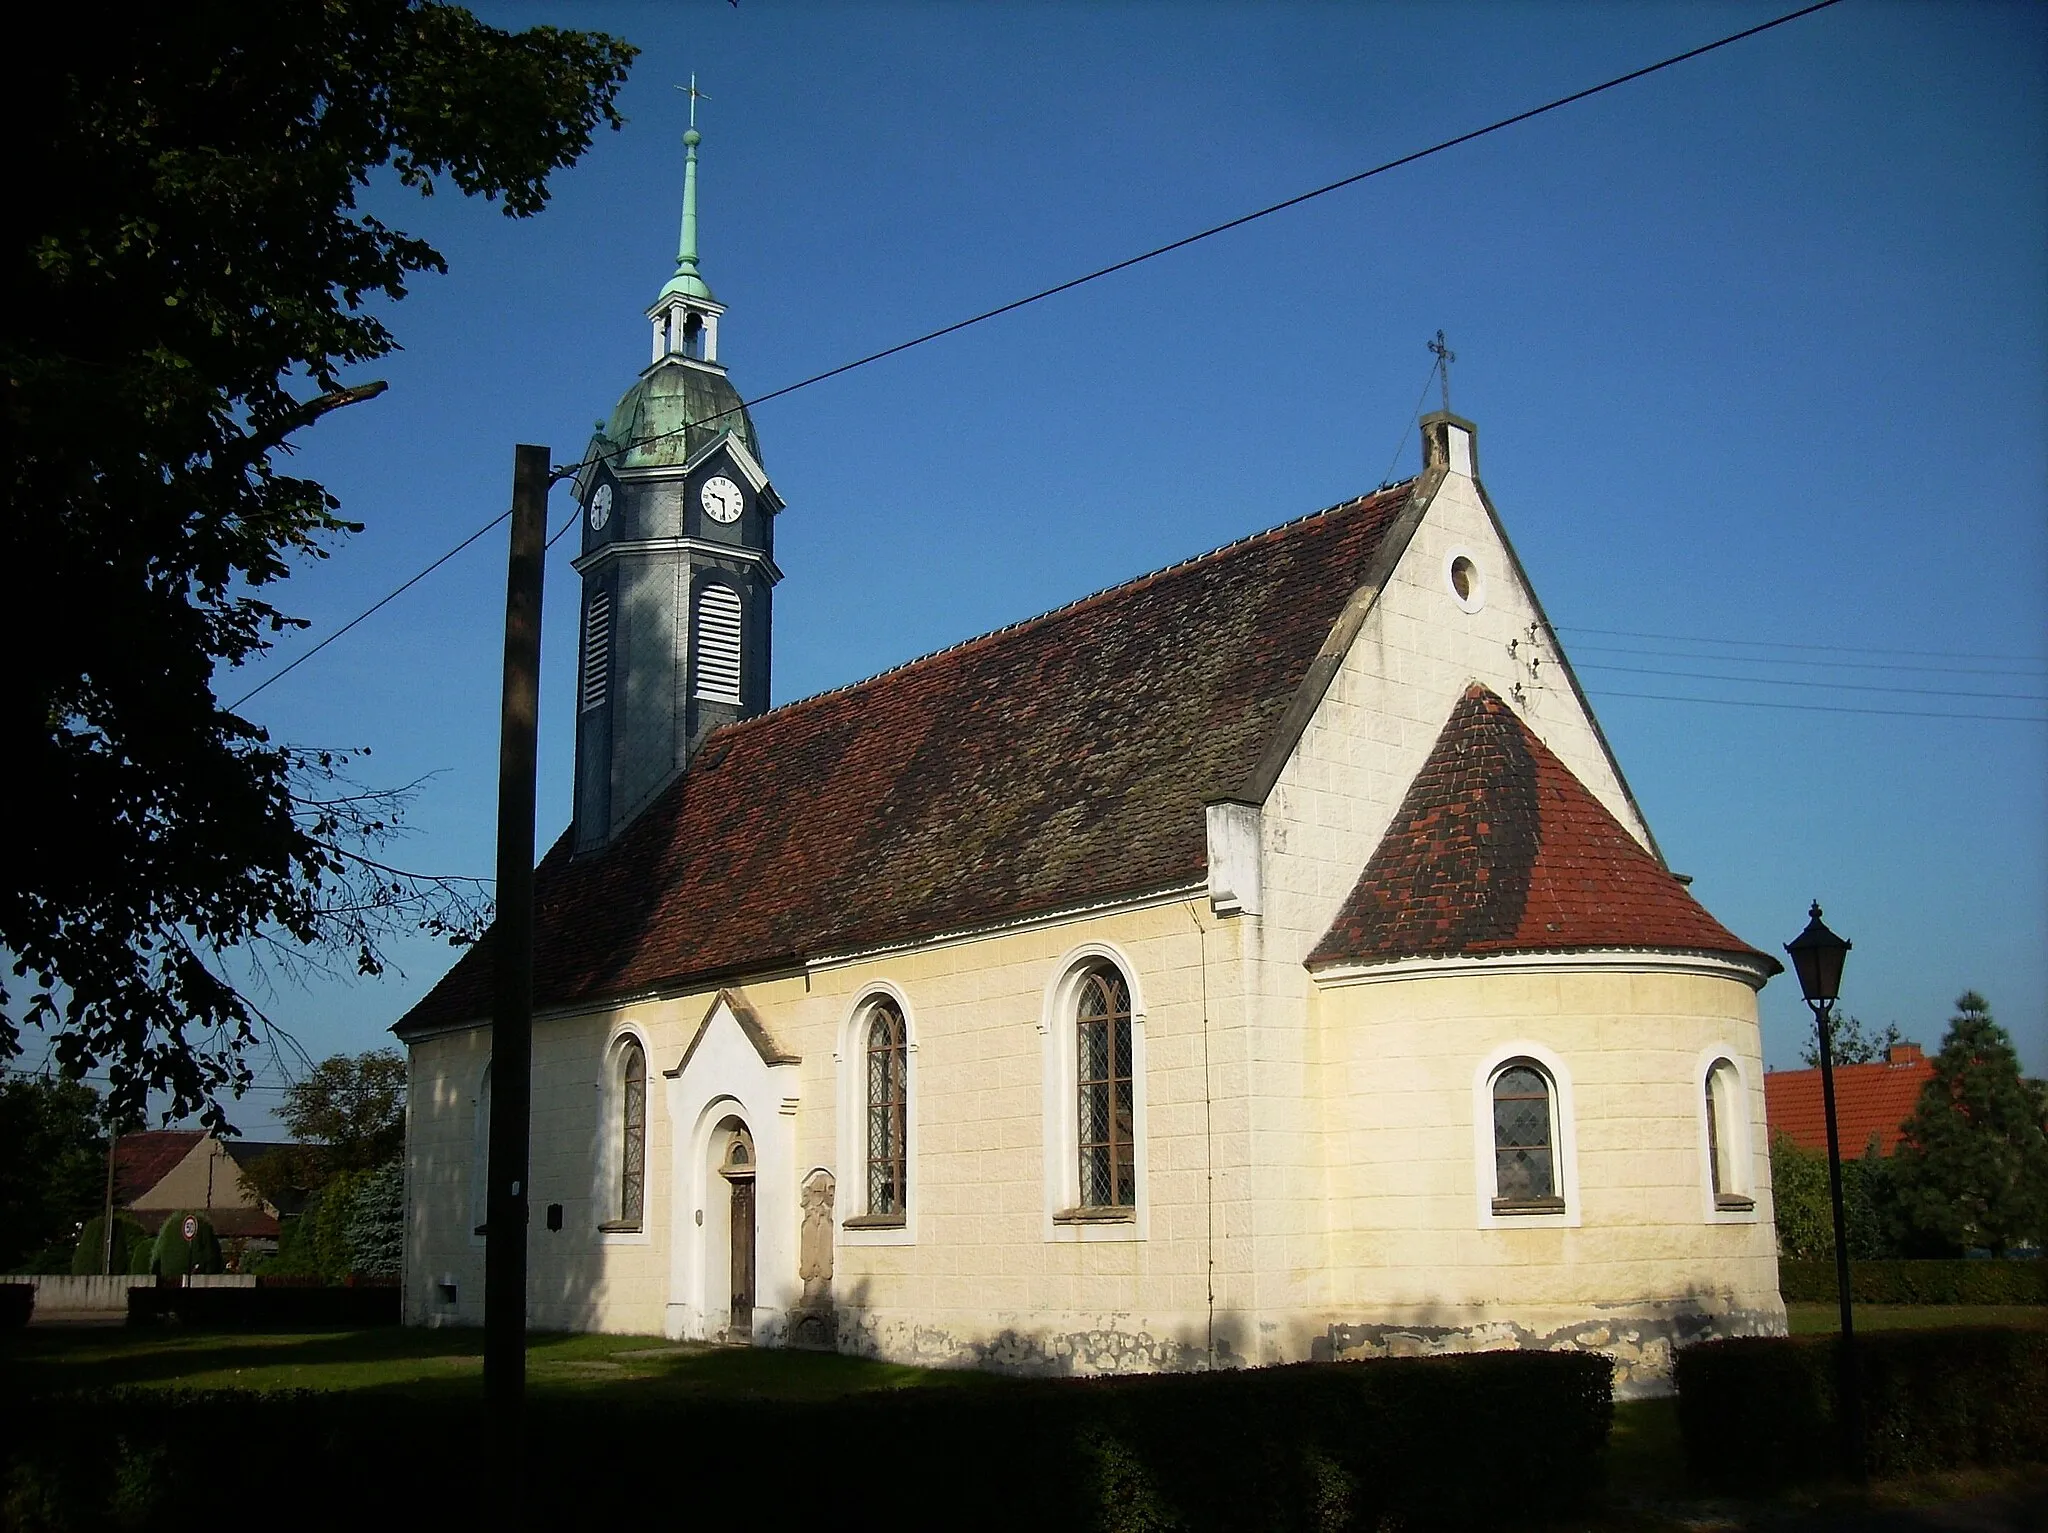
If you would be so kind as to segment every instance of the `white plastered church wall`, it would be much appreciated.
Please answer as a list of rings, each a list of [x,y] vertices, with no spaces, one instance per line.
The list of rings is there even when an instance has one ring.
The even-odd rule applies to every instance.
[[[914,1238],[882,1244],[841,1229],[835,1249],[833,1289],[841,1350],[934,1365],[981,1365],[1040,1372],[1094,1372],[1190,1366],[1207,1348],[1206,1205],[1197,930],[1186,898],[815,968],[804,985],[749,988],[749,997],[778,1038],[805,1052],[806,1095],[798,1158],[836,1171],[840,1217],[859,1207],[858,1135],[841,1118],[862,1107],[857,1085],[839,1078],[860,1060],[843,1054],[846,1017],[868,994],[895,991],[916,1007]],[[1048,1080],[1047,995],[1076,960],[1112,954],[1129,968],[1145,1014],[1143,1224],[1112,1240],[1076,1240],[1053,1224],[1048,1155],[1049,1092],[1064,1095],[1069,1083]]]
[[[641,1237],[625,1241],[598,1228],[609,1218],[606,1140],[613,1130],[605,1072],[616,1062],[612,1045],[626,1027],[646,1039],[651,1067],[676,1058],[683,1047],[668,1004],[538,1017],[534,1028],[528,1231],[529,1325],[538,1328],[661,1334],[667,1309],[668,1225],[656,1202],[666,1196],[671,1127],[652,1090],[647,1121],[645,1212]],[[409,1040],[408,1211],[404,1312],[407,1324],[482,1324],[484,1241],[477,1235],[484,1097],[479,1089],[490,1055],[491,1028],[481,1025]],[[562,1229],[547,1228],[551,1204],[562,1205]]]
[[[1362,1225],[1354,1191],[1388,1163],[1365,1158],[1351,1128],[1359,1115],[1413,1106],[1421,1083],[1391,1079],[1370,1090],[1344,1084],[1358,1068],[1339,1008],[1318,1004],[1303,960],[1338,913],[1463,693],[1476,680],[1503,698],[1643,846],[1655,844],[1568,677],[1533,594],[1526,587],[1473,478],[1446,472],[1262,808],[1263,913],[1240,919],[1247,988],[1241,1048],[1256,1128],[1251,1179],[1256,1306],[1263,1361],[1327,1354],[1340,1316],[1396,1302],[1361,1279],[1377,1268],[1432,1273],[1443,1258],[1424,1232],[1381,1207]],[[1608,1006],[1603,1026],[1587,1018],[1548,1016],[1552,1047],[1574,1058],[1619,1033],[1638,1034],[1694,1017],[1738,1054],[1746,1081],[1762,1075],[1753,990],[1734,977],[1717,982],[1739,994],[1689,994],[1689,1010],[1639,1004],[1657,985],[1645,976],[1635,1001]],[[1721,1242],[1695,1218],[1642,1242],[1643,1261],[1675,1258],[1719,1297],[1706,1301],[1768,1329],[1776,1302],[1775,1273],[1756,1268],[1756,1246],[1769,1253],[1768,1231]],[[1413,1052],[1438,1061],[1469,1097],[1471,1066],[1485,1050],[1513,1037],[1520,1017],[1547,1012],[1541,994],[1523,994],[1518,981],[1481,980],[1494,1021],[1455,1037],[1411,1021]],[[1689,1053],[1629,1053],[1665,1104],[1653,1138],[1691,1145],[1698,1132]],[[1469,1218],[1473,1183],[1470,1102],[1447,1096],[1434,1105],[1463,1125],[1452,1154],[1411,1170],[1441,1181],[1462,1175],[1459,1209]],[[1614,1294],[1648,1295],[1642,1284],[1615,1289],[1613,1263],[1561,1302],[1578,1317]],[[1513,1262],[1489,1268],[1489,1280],[1510,1305],[1535,1303],[1542,1279],[1521,1291]],[[1488,1315],[1454,1300],[1438,1314],[1440,1332],[1493,1323]],[[1457,557],[1471,559],[1480,584],[1461,600],[1450,578]],[[1401,980],[1378,988],[1395,1008],[1429,982]],[[1633,1174],[1625,1161],[1610,1163],[1617,1189]],[[1688,1050],[1703,1046],[1706,1033],[1685,1032]],[[1696,1206],[1697,1166],[1685,1184]]]

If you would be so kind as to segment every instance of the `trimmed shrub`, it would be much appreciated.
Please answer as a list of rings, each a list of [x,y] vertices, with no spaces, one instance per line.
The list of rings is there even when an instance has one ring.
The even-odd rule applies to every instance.
[[[152,1239],[142,1225],[124,1213],[116,1212],[112,1273],[127,1274],[133,1271],[137,1251],[147,1254]],[[87,1222],[81,1232],[69,1266],[70,1274],[78,1276],[101,1274],[104,1216],[95,1216]]]
[[[180,1211],[167,1216],[160,1228],[146,1270],[161,1277],[180,1278],[192,1274],[218,1274],[225,1270],[219,1242],[209,1219],[202,1214]],[[183,1224],[188,1217],[194,1221],[195,1231],[189,1242],[183,1235]]]
[[[1900,1260],[1851,1262],[1852,1300],[1868,1304],[2026,1305],[2048,1304],[2048,1260]],[[1779,1288],[1785,1302],[1836,1302],[1837,1296],[1836,1271],[1832,1260],[1797,1261],[1779,1260]]]
[[[1883,1476],[1976,1465],[2048,1462],[2048,1333],[2009,1327],[1874,1332],[1858,1337],[1856,1348],[1867,1473]],[[1680,1421],[1689,1471],[1702,1484],[1725,1489],[1762,1488],[1833,1476],[1842,1466],[1837,1376],[1837,1337],[1731,1338],[1681,1350],[1676,1363]]]
[[[683,1443],[693,1522],[759,1521],[761,1486],[773,1484],[777,1524],[940,1529],[1211,1530],[1517,1526],[1575,1510],[1597,1484],[1611,1412],[1608,1360],[1585,1353],[1502,1353],[1084,1381],[975,1379],[805,1403],[734,1399],[646,1404],[607,1395],[529,1400],[516,1503],[531,1526],[598,1526],[654,1511],[674,1494],[665,1477],[584,1472],[591,1464],[676,1464]],[[402,1506],[408,1523],[462,1525],[491,1514],[483,1467],[493,1462],[487,1417],[478,1395],[181,1394],[139,1391],[0,1404],[0,1485],[32,1487],[62,1526],[102,1525],[116,1474],[131,1472],[131,1518],[159,1533],[217,1525],[218,1444],[230,1441],[253,1462],[322,1461],[379,1465],[293,1508],[304,1529],[356,1529]]]
[[[25,1327],[29,1322],[35,1307],[37,1292],[35,1284],[17,1283],[0,1283],[0,1331]]]

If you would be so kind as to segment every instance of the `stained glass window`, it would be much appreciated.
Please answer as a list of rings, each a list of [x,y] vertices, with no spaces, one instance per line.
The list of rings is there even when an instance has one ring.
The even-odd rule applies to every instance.
[[[1132,1071],[1132,1022],[1128,984],[1119,972],[1106,968],[1093,971],[1082,981],[1077,1008],[1077,1055],[1079,1188],[1082,1207],[1135,1207],[1134,1098]]]
[[[1496,1165],[1496,1203],[1509,1205],[1554,1202],[1557,1198],[1552,1129],[1550,1080],[1532,1064],[1513,1064],[1499,1073],[1493,1087],[1494,1142]]]
[[[620,1073],[622,1139],[619,1220],[637,1227],[642,1221],[644,1205],[646,1118],[646,1076],[644,1052],[637,1041],[629,1041],[621,1053]]]
[[[892,1001],[878,1001],[871,1011],[867,1035],[867,1122],[868,1210],[869,1216],[901,1216],[905,1213],[907,1192],[907,1123],[906,1035],[903,1017]]]

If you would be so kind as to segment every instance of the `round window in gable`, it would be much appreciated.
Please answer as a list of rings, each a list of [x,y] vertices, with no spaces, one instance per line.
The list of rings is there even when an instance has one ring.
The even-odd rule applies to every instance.
[[[1483,608],[1485,599],[1485,585],[1481,569],[1470,552],[1462,548],[1455,548],[1446,556],[1445,577],[1448,590],[1460,607],[1467,613],[1475,613]]]

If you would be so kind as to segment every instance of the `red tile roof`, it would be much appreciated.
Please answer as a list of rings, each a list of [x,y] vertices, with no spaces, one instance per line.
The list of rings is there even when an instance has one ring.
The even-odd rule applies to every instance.
[[[155,1187],[205,1137],[200,1130],[155,1130],[122,1135],[115,1146],[115,1206],[124,1206]]]
[[[230,1207],[196,1208],[166,1208],[132,1210],[129,1214],[151,1235],[157,1234],[167,1219],[189,1213],[205,1215],[218,1238],[225,1239],[236,1238],[275,1239],[279,1237],[281,1228],[278,1218],[260,1207]]]
[[[1892,1047],[1885,1063],[1837,1066],[1833,1069],[1840,1147],[1844,1157],[1860,1157],[1875,1136],[1881,1155],[1891,1155],[1899,1142],[1901,1126],[1916,1106],[1923,1084],[1933,1076],[1933,1067],[1916,1044]],[[1816,1068],[1765,1073],[1766,1117],[1773,1135],[1783,1132],[1804,1148],[1824,1151],[1827,1143],[1821,1071]]]
[[[536,871],[535,1005],[583,1003],[664,983],[694,983],[1190,882],[1206,872],[1205,803],[1247,782],[1350,597],[1367,581],[1410,495],[1406,484],[1319,513],[867,680],[713,733],[683,774],[605,851],[572,859],[565,834]],[[397,1026],[400,1032],[488,1015],[492,940],[487,934]]]
[[[1715,921],[1665,867],[1640,845],[1497,695],[1476,684],[1461,698],[1338,917],[1307,960],[1312,966],[1433,957],[1599,949],[1650,949],[1733,954],[1779,968]]]

